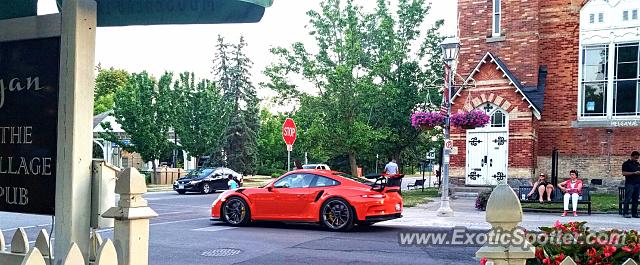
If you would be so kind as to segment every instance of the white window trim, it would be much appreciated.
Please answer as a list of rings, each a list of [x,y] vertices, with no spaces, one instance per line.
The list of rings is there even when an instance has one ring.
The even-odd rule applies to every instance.
[[[501,24],[502,16],[502,10],[501,6],[502,0],[492,0],[492,7],[493,5],[491,17],[492,23],[492,35],[493,37],[497,37],[501,36],[501,30],[502,22]],[[495,2],[497,1],[500,6],[499,7],[499,12],[496,12],[496,7]],[[496,18],[495,20],[496,14],[498,17],[498,24],[496,28]],[[496,31],[497,28],[497,33]]]
[[[584,44],[580,44],[578,66],[578,87],[577,118],[581,121],[608,121],[612,120],[617,121],[632,120],[636,120],[640,118],[640,115],[616,116],[614,114],[614,101],[613,97],[614,93],[614,82],[616,57],[616,45],[619,44],[639,42],[639,41],[623,41],[617,42],[611,41],[608,43],[603,43],[599,44],[595,43]],[[582,111],[583,96],[582,95],[583,56],[584,49],[588,46],[595,46],[597,45],[608,45],[607,77],[606,98],[606,116],[583,116]]]
[[[491,127],[491,119],[488,124],[483,127],[479,127],[474,129],[472,129],[472,131],[477,132],[509,132],[509,112],[508,112],[499,106],[495,104],[487,102],[487,103],[482,104],[476,108],[476,109],[484,111],[491,117],[495,112],[500,111],[504,114],[504,119],[505,126],[503,127]],[[494,108],[489,112],[487,113],[483,108],[487,105],[490,105]]]

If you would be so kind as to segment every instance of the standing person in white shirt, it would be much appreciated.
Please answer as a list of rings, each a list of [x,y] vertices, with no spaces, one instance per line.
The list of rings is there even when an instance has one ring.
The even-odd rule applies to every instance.
[[[397,174],[398,174],[398,166],[395,159],[392,159],[389,163],[385,165],[384,172],[385,173],[390,175]]]

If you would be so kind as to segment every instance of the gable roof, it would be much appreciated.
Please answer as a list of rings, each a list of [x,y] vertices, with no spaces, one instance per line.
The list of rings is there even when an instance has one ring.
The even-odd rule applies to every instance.
[[[497,65],[497,69],[503,73],[503,77],[506,77],[509,81],[509,85],[513,85],[518,93],[523,96],[522,100],[526,100],[537,119],[541,119],[541,111],[543,107],[544,99],[544,91],[546,80],[546,67],[541,67],[540,69],[537,86],[527,87],[523,86],[517,78],[499,58],[495,56],[490,52],[487,52],[467,78],[464,83],[468,83],[472,80],[476,73],[478,73],[481,66],[487,63],[494,63]],[[456,91],[451,100],[453,102],[457,96],[460,96],[461,91],[464,87],[464,86]]]

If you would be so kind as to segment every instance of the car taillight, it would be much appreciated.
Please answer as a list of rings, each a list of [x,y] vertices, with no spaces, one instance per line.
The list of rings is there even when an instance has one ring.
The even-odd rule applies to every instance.
[[[383,194],[365,194],[361,196],[364,198],[385,198],[385,195]]]

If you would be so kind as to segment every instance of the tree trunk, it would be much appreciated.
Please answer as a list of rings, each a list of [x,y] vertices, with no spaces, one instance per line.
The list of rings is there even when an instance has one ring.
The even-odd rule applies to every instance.
[[[350,151],[349,154],[349,160],[351,171],[351,175],[356,176],[357,176],[357,168],[358,168],[356,160],[356,154],[354,151]]]
[[[152,159],[152,169],[153,167],[152,179],[150,181],[151,184],[154,180],[158,179],[157,178],[157,167],[155,159]]]

